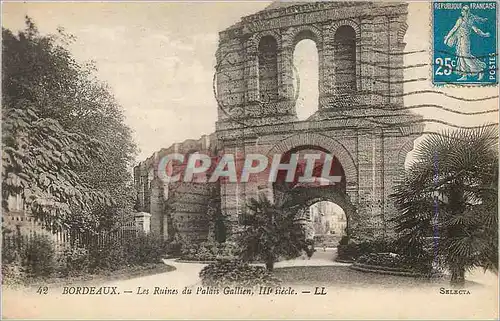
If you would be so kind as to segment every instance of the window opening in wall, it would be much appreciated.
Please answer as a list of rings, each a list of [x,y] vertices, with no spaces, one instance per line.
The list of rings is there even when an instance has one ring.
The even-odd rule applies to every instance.
[[[258,50],[259,78],[259,87],[260,101],[265,102],[276,101],[278,98],[278,79],[277,56],[277,43],[275,38],[271,36],[265,36],[260,41]]]
[[[350,26],[340,26],[337,30],[334,37],[334,51],[335,73],[335,85],[336,93],[341,95],[354,92],[356,89],[356,34],[354,29]]]
[[[295,48],[293,56],[293,61],[295,68],[293,75],[294,75],[294,91],[297,95],[298,91],[296,106],[296,112],[299,120],[305,120],[315,113],[318,109],[319,93],[319,66],[318,53],[315,42],[309,39],[305,39],[298,42]]]

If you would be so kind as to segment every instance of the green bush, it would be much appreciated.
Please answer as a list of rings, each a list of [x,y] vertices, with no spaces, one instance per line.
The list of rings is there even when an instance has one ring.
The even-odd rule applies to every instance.
[[[311,258],[315,251],[316,251],[314,246],[315,244],[315,240],[313,239],[307,239],[305,242],[305,249],[304,249],[308,257]]]
[[[238,257],[241,251],[241,248],[235,243],[229,242],[226,242],[222,243],[216,243],[217,245],[216,247],[218,252],[215,254],[219,257],[226,258],[233,258]]]
[[[89,272],[95,272],[99,270],[106,270],[113,271],[127,266],[161,262],[161,258],[167,251],[167,246],[162,240],[151,235],[142,234],[137,236],[124,236],[123,240],[117,236],[111,235],[98,243],[96,238],[94,244],[84,247],[77,242],[72,244],[65,244],[57,254],[53,243],[46,235],[36,235],[30,239],[20,236],[12,236],[8,242],[2,242],[2,268],[4,279],[15,276],[24,271],[29,277],[47,277],[56,272],[60,276],[74,276]]]
[[[20,254],[15,243],[11,242],[4,242],[6,241],[2,242],[2,265],[13,263],[16,259],[19,259],[20,255]]]
[[[316,244],[321,244],[321,245],[326,242],[326,238],[325,235],[314,235],[313,239]]]
[[[65,246],[59,255],[58,259],[59,265],[59,272],[65,275],[73,275],[82,273],[87,272],[89,268],[91,263],[91,259],[89,251],[85,248],[81,247],[77,242],[71,246],[67,245]]]
[[[167,244],[157,237],[150,234],[140,234],[136,236],[128,236],[121,239],[117,237],[110,237],[104,244],[100,244],[90,249],[91,267],[94,268],[108,270],[115,270],[128,265],[141,265],[149,263],[157,263],[161,262],[161,258],[167,253]]]
[[[91,268],[93,269],[116,270],[127,264],[127,260],[126,255],[124,248],[121,243],[118,239],[109,239],[103,244],[90,248]]]
[[[372,253],[392,252],[396,252],[396,249],[392,242],[378,239],[373,240],[365,241],[357,243],[357,245],[361,256],[362,255]]]
[[[343,238],[337,248],[338,252],[338,258],[345,260],[355,260],[361,256],[372,253],[393,252],[397,252],[396,246],[394,244],[391,240],[383,240],[379,239],[367,240],[352,240],[348,243],[344,244],[347,240]]]
[[[263,267],[250,265],[239,260],[218,260],[217,262],[209,264],[203,268],[199,274],[203,286],[212,286],[216,287],[233,286],[251,287],[258,286],[277,286],[282,282]]]
[[[180,256],[182,252],[182,243],[173,241],[166,244],[166,254],[169,256]]]
[[[25,276],[24,270],[21,263],[21,255],[18,250],[15,242],[18,242],[15,237],[8,240],[4,239],[2,243],[2,266],[1,270],[2,274],[2,284],[9,285],[16,285],[22,283]],[[10,235],[12,233],[3,227],[2,232]]]
[[[130,238],[123,242],[124,250],[127,263],[133,265],[139,265],[147,263],[157,263],[161,261],[161,259],[167,252],[165,244],[161,239],[150,234],[141,234],[136,237]]]
[[[27,243],[24,252],[22,255],[26,267],[27,273],[33,276],[48,276],[56,269],[56,257],[53,243],[48,236],[42,235],[33,235]]]
[[[240,249],[238,245],[234,243],[228,242],[221,243],[213,242],[204,242],[199,244],[195,243],[185,246],[182,250],[181,255],[181,259],[185,260],[202,261],[214,261],[218,259],[229,258],[235,258],[239,255]]]
[[[15,260],[8,263],[2,263],[2,269],[1,267],[2,276],[1,274],[2,280],[2,284],[7,285],[17,285],[22,283],[25,279],[26,275],[22,266],[19,258]]]
[[[359,263],[383,267],[394,268],[405,270],[409,270],[415,272],[427,274],[431,273],[432,269],[432,257],[424,258],[415,258],[393,253],[369,253],[371,254],[366,254],[358,258],[355,262]]]
[[[349,242],[349,237],[346,235],[342,236],[342,237],[339,242],[339,245],[347,245]]]
[[[350,244],[338,245],[337,250],[338,259],[346,260],[349,261],[354,260],[359,257],[360,253],[357,244],[352,243],[348,243]]]

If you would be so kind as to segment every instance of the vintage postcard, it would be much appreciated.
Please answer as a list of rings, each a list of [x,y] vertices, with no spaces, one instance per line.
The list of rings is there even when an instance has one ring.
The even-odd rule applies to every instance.
[[[9,319],[394,319],[499,319],[498,238],[498,2],[494,1],[141,1],[77,2],[2,1],[2,318]]]

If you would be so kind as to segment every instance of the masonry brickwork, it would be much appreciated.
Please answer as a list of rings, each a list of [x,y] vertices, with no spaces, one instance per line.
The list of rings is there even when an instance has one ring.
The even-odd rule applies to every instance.
[[[345,176],[344,201],[325,193],[303,193],[304,203],[309,203],[312,197],[346,204],[351,234],[379,234],[389,232],[388,219],[396,213],[389,196],[404,169],[405,156],[413,149],[413,142],[424,130],[419,117],[403,109],[403,66],[404,38],[407,27],[407,5],[403,3],[377,2],[276,2],[264,10],[243,18],[238,23],[220,32],[217,53],[216,84],[218,116],[215,133],[197,140],[190,140],[159,151],[135,168],[135,181],[138,198],[138,210],[151,213],[151,230],[168,238],[176,232],[197,240],[203,240],[209,234],[206,213],[207,200],[210,196],[210,184],[179,183],[175,186],[165,185],[158,177],[157,167],[162,155],[173,152],[187,153],[209,151],[214,154],[231,153],[240,157],[250,153],[269,155],[305,148],[319,148],[333,154],[341,165]],[[299,121],[296,114],[295,70],[293,64],[293,52],[297,43],[305,39],[314,40],[318,51],[319,65],[319,96],[317,112],[304,121]],[[246,200],[262,192],[272,199],[276,198],[276,187],[264,179],[245,183],[228,183],[219,185],[221,210],[233,227],[237,229],[245,213]]]

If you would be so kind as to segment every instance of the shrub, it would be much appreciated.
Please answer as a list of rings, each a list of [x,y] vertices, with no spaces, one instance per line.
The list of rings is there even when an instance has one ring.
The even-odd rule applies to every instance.
[[[2,276],[2,284],[9,285],[14,285],[22,283],[24,276],[23,268],[21,264],[21,256],[15,244],[15,240],[2,241],[2,270],[1,268]],[[5,228],[2,232],[6,233]]]
[[[182,243],[176,242],[177,241],[173,241],[168,243],[167,243],[165,247],[166,247],[166,254],[169,256],[180,256],[182,252]]]
[[[316,244],[321,244],[321,245],[325,243],[326,241],[326,237],[323,235],[314,235],[313,239]]]
[[[349,237],[346,235],[342,236],[342,237],[339,242],[339,245],[347,245],[349,242]]]
[[[217,255],[218,257],[227,258],[233,258],[238,257],[241,251],[241,249],[239,245],[235,243],[229,242],[226,242],[222,243],[217,243]]]
[[[200,248],[200,244],[196,243],[191,243],[193,244],[186,244],[182,247],[181,252],[181,258],[185,260],[202,260],[199,258],[205,257],[207,253],[201,253]]]
[[[20,255],[18,250],[17,247],[14,242],[4,242],[6,241],[2,242],[2,265],[7,264],[13,263],[16,259],[19,259]]]
[[[105,243],[90,249],[91,264],[91,268],[95,269],[116,270],[123,266],[127,264],[126,254],[122,245],[120,241],[116,239],[108,239]]]
[[[432,260],[411,257],[393,253],[369,253],[371,254],[366,254],[358,258],[356,261],[358,263],[377,266],[390,268],[394,268],[427,274],[431,273],[432,269]]]
[[[90,265],[90,255],[89,251],[85,248],[81,247],[77,242],[73,245],[66,245],[63,249],[59,256],[58,260],[59,264],[59,271],[64,275],[72,275],[81,273],[85,272],[89,269]]]
[[[360,255],[371,253],[394,252],[396,252],[395,246],[393,245],[392,241],[388,241],[379,239],[374,239],[376,240],[371,240],[359,242],[357,245],[360,253]]]
[[[307,239],[305,242],[305,249],[304,249],[309,259],[310,258],[311,258],[315,251],[316,251],[314,246],[315,244],[315,243],[314,239]]]
[[[166,247],[161,239],[153,235],[147,234],[141,234],[136,237],[131,238],[126,240],[123,243],[126,261],[129,264],[136,265],[148,263],[157,263],[161,261],[162,256],[166,254]]]
[[[239,260],[220,260],[204,267],[201,271],[199,275],[202,281],[202,286],[212,286],[216,287],[231,286],[241,286],[245,287],[264,286],[277,286],[282,282],[263,267],[250,265]]]
[[[122,239],[115,237],[111,237],[102,244],[90,249],[90,255],[92,263],[91,267],[96,268],[110,270],[115,270],[126,265],[140,265],[148,263],[158,263],[167,251],[167,244],[157,237],[149,234],[139,234],[139,235],[129,236]]]
[[[412,266],[408,266],[407,262],[403,256],[397,254],[391,253],[371,253],[360,256],[357,260],[357,263],[360,263],[370,265],[388,267],[393,268],[410,269]]]
[[[238,236],[238,243],[243,247],[239,257],[246,261],[261,259],[265,262],[266,267],[269,271],[273,270],[275,262],[281,257],[288,257],[299,256],[304,248],[305,238],[307,234],[305,227],[308,227],[295,219],[295,211],[279,200],[276,202],[271,202],[265,194],[259,192],[258,199],[251,198],[247,205],[248,213],[245,226],[240,232]]]
[[[231,258],[236,258],[240,252],[240,248],[237,244],[229,242],[220,243],[214,242],[204,242],[199,244],[195,243],[185,246],[182,250],[181,254],[181,258],[185,260],[202,261],[214,261],[218,259]]]
[[[361,256],[367,254],[372,253],[393,252],[397,252],[396,248],[393,242],[390,240],[375,239],[371,240],[352,240],[347,244],[341,244],[346,242],[343,236],[337,248],[338,252],[338,258],[345,260],[355,260]]]
[[[52,242],[47,236],[43,235],[35,235],[26,243],[26,248],[23,254],[26,267],[28,273],[34,276],[48,276],[55,270],[56,264],[55,250]]]
[[[359,257],[359,250],[357,244],[351,243],[343,245],[338,245],[337,250],[338,258],[344,260],[354,260]]]
[[[17,285],[23,282],[25,278],[25,274],[19,258],[15,259],[15,260],[8,263],[2,263],[2,269],[1,267],[2,277],[2,284],[7,285]]]

